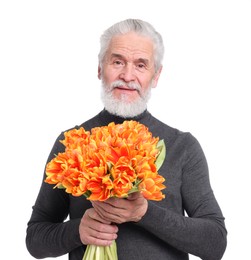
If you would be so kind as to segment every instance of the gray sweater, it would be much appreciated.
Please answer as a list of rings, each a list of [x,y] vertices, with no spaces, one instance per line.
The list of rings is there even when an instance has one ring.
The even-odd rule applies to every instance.
[[[144,217],[137,223],[130,222],[119,225],[118,239],[116,240],[119,260],[146,260],[150,259],[167,260],[187,260],[190,253],[204,260],[217,260],[222,258],[226,247],[226,238],[227,234],[222,213],[213,193],[210,183],[206,159],[199,143],[190,133],[185,133],[168,126],[152,116],[150,112],[146,111],[133,119],[147,126],[154,136],[164,139],[167,151],[165,161],[159,172],[165,179],[166,189],[162,190],[167,197],[161,201],[149,201],[148,209]],[[85,210],[91,207],[91,203],[83,197],[74,197],[59,189],[53,189],[53,185],[43,182],[34,205],[31,217],[28,223],[26,241],[28,251],[36,258],[54,257],[69,253],[69,260],[82,260],[85,249],[80,240],[78,228]],[[109,114],[105,109],[97,115],[76,128],[83,126],[87,130],[99,126],[104,126],[111,122],[122,123],[125,119]],[[64,151],[64,146],[58,141],[64,139],[62,132],[55,142],[48,159],[47,163],[58,153]]]

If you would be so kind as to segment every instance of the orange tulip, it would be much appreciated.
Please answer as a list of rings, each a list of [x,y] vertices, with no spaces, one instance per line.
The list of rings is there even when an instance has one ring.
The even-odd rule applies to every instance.
[[[104,201],[108,199],[111,195],[111,191],[113,187],[113,184],[111,180],[109,175],[107,175],[103,177],[95,177],[91,178],[91,179],[87,185],[87,189],[91,192],[91,194],[88,198],[89,200],[93,200]]]
[[[162,183],[164,180],[162,177],[161,180],[158,180],[158,176],[156,181],[155,178],[147,178],[144,180],[139,184],[139,188],[145,198],[149,200],[154,200],[159,201],[166,197],[162,194],[161,190],[165,188],[165,187]]]

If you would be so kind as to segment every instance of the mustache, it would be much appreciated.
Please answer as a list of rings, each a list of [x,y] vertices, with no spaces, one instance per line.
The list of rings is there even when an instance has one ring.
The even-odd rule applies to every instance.
[[[127,83],[122,80],[118,80],[114,82],[111,85],[111,90],[117,87],[126,87],[126,88],[135,90],[139,91],[141,90],[141,86],[137,83],[133,82],[129,82]]]

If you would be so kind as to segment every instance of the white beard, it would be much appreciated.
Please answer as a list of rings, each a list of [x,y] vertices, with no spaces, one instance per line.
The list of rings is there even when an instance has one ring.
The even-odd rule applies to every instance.
[[[105,82],[102,80],[101,98],[103,102],[105,109],[112,114],[120,116],[124,118],[134,117],[142,113],[146,110],[147,106],[147,103],[151,96],[151,84],[144,93],[143,91],[142,93],[141,87],[140,85],[132,82],[128,83],[126,83],[120,80],[112,83],[111,86],[107,86]],[[139,97],[135,100],[131,102],[127,100],[126,95],[123,98],[123,94],[120,99],[113,96],[113,89],[118,86],[122,86],[125,85],[129,88],[135,89],[139,92]]]

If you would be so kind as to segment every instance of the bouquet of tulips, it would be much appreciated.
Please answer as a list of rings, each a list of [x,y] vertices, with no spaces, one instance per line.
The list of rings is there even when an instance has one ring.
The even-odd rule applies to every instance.
[[[53,184],[55,188],[64,188],[66,192],[76,196],[80,196],[84,195],[88,200],[93,200],[104,201],[112,197],[125,198],[130,194],[134,192],[141,192],[146,199],[158,201],[162,200],[165,196],[162,191],[166,186],[162,183],[166,180],[157,173],[165,158],[166,151],[164,142],[157,137],[153,137],[151,133],[146,126],[136,121],[125,121],[121,124],[110,123],[110,125],[92,128],[91,131],[86,131],[83,127],[75,128],[64,133],[65,140],[60,140],[65,147],[65,151],[56,155],[46,166],[46,183]],[[87,245],[83,260],[91,259],[102,260],[117,260],[117,256],[116,241],[110,246],[103,247],[91,245]]]

